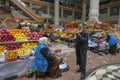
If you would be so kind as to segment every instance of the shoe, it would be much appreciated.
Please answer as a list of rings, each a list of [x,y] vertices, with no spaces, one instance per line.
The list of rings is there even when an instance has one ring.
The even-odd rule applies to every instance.
[[[75,72],[81,72],[81,70],[79,69]]]
[[[111,55],[115,55],[117,54],[113,54]]]
[[[85,74],[81,74],[81,80],[85,80]]]
[[[61,75],[63,74],[59,74],[59,77],[63,76]]]

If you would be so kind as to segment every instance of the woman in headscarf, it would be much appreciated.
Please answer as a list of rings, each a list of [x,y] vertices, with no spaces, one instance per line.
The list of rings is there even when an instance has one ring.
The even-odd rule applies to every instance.
[[[39,39],[39,43],[40,43],[37,48],[36,51],[34,62],[34,69],[36,73],[36,78],[39,76],[43,76],[44,73],[44,77],[47,71],[48,73],[51,77],[59,77],[59,73],[60,73],[59,69],[59,65],[55,56],[51,53],[50,54],[50,50],[47,45],[48,45],[48,38],[44,37],[43,37]],[[53,72],[51,75],[50,71]]]

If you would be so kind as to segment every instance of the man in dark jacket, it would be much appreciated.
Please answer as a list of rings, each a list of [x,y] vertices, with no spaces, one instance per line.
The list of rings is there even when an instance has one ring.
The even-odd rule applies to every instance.
[[[85,79],[86,67],[86,59],[87,55],[88,43],[88,35],[87,31],[83,30],[77,34],[76,39],[75,48],[77,61],[77,65],[79,65],[79,71],[81,71],[81,80],[84,80]]]

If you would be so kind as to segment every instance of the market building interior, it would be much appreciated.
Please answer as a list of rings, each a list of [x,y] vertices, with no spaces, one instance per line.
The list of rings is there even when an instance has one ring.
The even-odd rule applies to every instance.
[[[80,73],[76,73],[78,66],[76,66],[75,45],[76,34],[78,33],[80,29],[79,26],[85,26],[86,30],[87,30],[92,33],[93,32],[92,36],[92,40],[88,41],[89,45],[87,55],[88,53],[87,60],[87,67],[86,65],[87,70],[86,79],[84,80],[119,80],[120,78],[120,50],[120,41],[119,43],[120,37],[120,0],[0,0],[0,80],[35,80],[35,76],[30,76],[28,70],[31,70],[34,62],[34,55],[36,50],[36,46],[38,46],[38,42],[39,38],[41,38],[45,35],[49,38],[51,33],[53,33],[55,37],[54,40],[49,42],[49,46],[52,52],[52,53],[56,54],[59,61],[63,61],[67,66],[64,65],[65,69],[62,74],[63,75],[59,78],[53,79],[49,77],[40,79],[41,80],[79,80],[81,75]],[[118,40],[117,47],[117,52],[115,55],[107,54],[103,54],[99,53],[98,47],[99,41],[102,37],[102,41],[106,40],[107,34],[107,33],[111,31],[115,35]],[[29,75],[25,75],[27,74],[27,71]],[[11,71],[9,70],[14,69]],[[69,65],[69,70],[68,68]],[[30,71],[33,72],[35,71]]]

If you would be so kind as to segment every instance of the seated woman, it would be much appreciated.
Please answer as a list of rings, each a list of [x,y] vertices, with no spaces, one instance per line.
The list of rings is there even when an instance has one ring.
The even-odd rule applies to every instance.
[[[59,64],[55,56],[51,53],[50,54],[50,50],[47,46],[48,40],[48,38],[44,37],[39,39],[39,43],[40,43],[37,48],[36,51],[34,62],[34,68],[36,75],[36,79],[38,77],[45,76],[46,72],[48,72],[48,74],[52,77],[59,77],[60,75]]]

